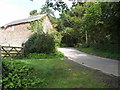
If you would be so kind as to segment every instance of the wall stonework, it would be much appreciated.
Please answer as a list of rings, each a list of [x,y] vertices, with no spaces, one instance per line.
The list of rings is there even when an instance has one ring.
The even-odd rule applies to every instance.
[[[47,32],[50,33],[53,29],[53,27],[51,23],[49,18],[47,17],[49,16],[45,16],[43,20],[43,24],[42,22],[43,28],[43,30],[46,34]]]
[[[15,26],[10,26],[4,30],[5,29],[1,30],[0,31],[0,44],[2,45],[4,45],[9,46],[7,45],[14,46],[21,46],[21,44],[27,40],[30,36],[31,35],[33,34],[30,29],[29,31],[28,28],[30,25],[29,23],[23,23],[25,24],[13,25]]]

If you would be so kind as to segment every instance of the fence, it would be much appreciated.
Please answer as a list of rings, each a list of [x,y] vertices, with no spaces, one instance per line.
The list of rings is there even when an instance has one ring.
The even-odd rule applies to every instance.
[[[24,47],[22,46],[23,47],[19,47],[5,46],[1,46],[0,44],[0,58],[3,58],[7,57],[12,58],[22,56],[24,55],[23,50],[24,52]]]

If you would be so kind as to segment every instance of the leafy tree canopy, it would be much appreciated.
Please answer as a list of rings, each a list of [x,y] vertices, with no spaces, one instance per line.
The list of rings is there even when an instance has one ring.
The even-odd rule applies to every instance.
[[[56,11],[56,10],[60,12],[63,12],[64,10],[68,10],[68,7],[66,3],[61,0],[62,1],[54,1],[50,0],[52,1],[48,0],[46,2],[47,7],[50,7]]]
[[[42,14],[48,14],[48,16],[53,16],[54,18],[55,14],[54,16],[54,11],[48,7],[47,6],[46,4],[42,6],[41,11]]]

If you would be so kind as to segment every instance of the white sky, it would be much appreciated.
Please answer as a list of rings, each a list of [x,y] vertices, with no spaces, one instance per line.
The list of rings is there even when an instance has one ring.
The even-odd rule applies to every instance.
[[[29,0],[0,0],[0,26],[5,24],[11,21],[16,20],[23,18],[25,18],[29,16],[29,13],[30,11],[35,9],[40,10],[40,9],[42,6],[43,4],[44,6],[45,0],[41,0],[44,2],[40,2],[40,0],[36,0],[33,2],[32,2]]]
[[[1,26],[12,21],[28,17],[29,16],[29,12],[36,9],[39,11],[41,10],[39,9],[43,6],[41,5],[44,5],[46,0],[34,0],[33,2],[29,0],[0,0],[0,26]],[[71,3],[68,2],[68,0],[62,0],[65,1],[70,7]],[[58,18],[59,13],[60,12],[55,12],[55,14]]]
[[[41,7],[43,6],[41,5],[44,5],[46,0],[34,0],[33,2],[29,0],[0,0],[0,26],[1,26],[12,21],[28,17],[29,16],[29,12],[33,10],[37,9],[39,13]],[[69,8],[72,4],[72,1],[74,0],[61,0],[64,1],[68,6]],[[57,17],[59,16],[59,12],[57,10],[55,13],[56,18]],[[116,1],[120,1],[120,0],[116,0]],[[113,1],[115,0],[110,0]],[[102,1],[104,0],[100,0]]]

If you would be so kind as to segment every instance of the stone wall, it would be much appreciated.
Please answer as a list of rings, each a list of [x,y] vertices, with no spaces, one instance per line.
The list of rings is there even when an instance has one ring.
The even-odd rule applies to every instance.
[[[32,33],[30,29],[29,31],[28,28],[30,25],[29,23],[25,23],[23,24],[22,24],[11,26],[4,30],[0,30],[0,44],[2,45],[9,46],[7,45],[14,46],[21,46],[21,44],[27,40],[28,40],[28,39]]]
[[[52,32],[53,28],[52,24],[51,23],[49,18],[47,17],[49,16],[45,16],[42,24],[43,26],[43,30],[45,33],[49,32],[48,33]]]

